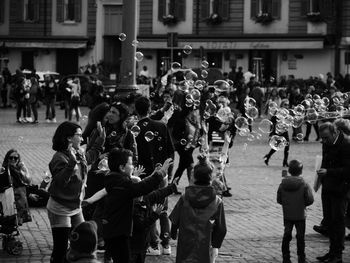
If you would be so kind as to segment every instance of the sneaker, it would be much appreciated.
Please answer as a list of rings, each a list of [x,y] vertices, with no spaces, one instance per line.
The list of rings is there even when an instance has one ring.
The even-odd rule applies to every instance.
[[[169,244],[168,246],[164,246],[163,249],[162,254],[165,255],[171,255],[171,247]]]
[[[52,121],[50,119],[46,119],[46,122],[49,123]]]
[[[150,246],[147,250],[147,251],[146,255],[153,256],[159,256],[161,255],[161,251],[160,251],[159,247],[153,248]]]
[[[225,197],[232,197],[232,195],[227,189],[226,191],[222,192],[222,196]]]
[[[56,118],[53,118],[52,121],[54,123],[56,123],[57,122]]]
[[[39,123],[38,120],[35,120],[30,123],[34,124],[38,124]]]

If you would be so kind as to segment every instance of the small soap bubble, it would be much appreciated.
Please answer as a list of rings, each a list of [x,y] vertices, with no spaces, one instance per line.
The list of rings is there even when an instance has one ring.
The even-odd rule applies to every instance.
[[[23,144],[24,138],[23,136],[19,136],[18,139],[18,140],[21,144],[22,142]]]
[[[181,145],[186,145],[187,144],[187,140],[185,139],[181,139],[180,142]]]
[[[177,62],[173,62],[172,64],[171,62],[171,68],[173,71],[177,71],[177,70],[181,69],[181,64]]]
[[[119,36],[119,40],[121,41],[125,41],[127,37],[125,33],[120,33]]]
[[[258,128],[262,133],[266,133],[267,134],[271,132],[273,126],[272,122],[268,119],[262,119],[259,124]]]
[[[297,139],[301,141],[302,139],[303,141],[303,134],[302,133],[298,133],[296,136]]]
[[[273,135],[270,139],[269,144],[271,148],[277,151],[278,151],[284,148],[286,144],[286,140],[285,137],[277,135]]]
[[[140,131],[140,127],[137,125],[133,125],[130,130],[131,130],[132,134],[136,137],[139,135]]]
[[[143,122],[143,126],[146,127],[148,124],[148,122]]]
[[[201,72],[201,77],[203,78],[207,78],[208,76],[208,71],[203,69]]]
[[[183,52],[187,55],[191,54],[192,50],[192,47],[189,45],[185,45],[183,49]]]
[[[259,113],[258,109],[255,107],[250,107],[246,109],[246,114],[249,118],[256,119],[258,117]]]
[[[152,141],[154,138],[155,137],[153,132],[151,131],[147,131],[144,136],[145,140],[148,142]]]
[[[138,52],[135,53],[135,58],[137,62],[138,60],[138,62],[142,61],[144,57],[143,53],[138,51]]]
[[[131,45],[135,47],[138,47],[139,43],[139,41],[137,40],[133,40]]]
[[[201,62],[202,69],[203,68],[205,69],[209,67],[209,65],[208,61],[204,60]]]
[[[0,174],[3,174],[6,170],[4,167],[0,167]]]
[[[154,134],[156,136],[158,136],[159,135],[158,131],[155,131]]]

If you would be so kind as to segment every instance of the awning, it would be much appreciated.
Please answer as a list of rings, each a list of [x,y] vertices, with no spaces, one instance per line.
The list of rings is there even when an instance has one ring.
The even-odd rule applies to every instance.
[[[197,41],[193,40],[187,41],[179,40],[178,45],[175,49],[182,49],[186,45],[190,45],[194,49],[198,49],[201,47],[208,50],[240,50],[263,49],[267,50],[276,49],[286,50],[299,49],[324,49],[323,39],[302,40],[298,39],[299,40],[269,40],[239,41],[226,41],[222,40],[218,41],[214,40],[206,41]],[[139,46],[140,49],[168,49],[166,40],[153,40],[155,39],[149,40],[145,39],[145,40],[140,39]]]
[[[6,47],[13,48],[33,48],[54,49],[74,49],[87,48],[87,41],[54,41],[56,42],[50,41],[29,41],[27,42],[25,41],[7,40],[5,41],[4,42]]]

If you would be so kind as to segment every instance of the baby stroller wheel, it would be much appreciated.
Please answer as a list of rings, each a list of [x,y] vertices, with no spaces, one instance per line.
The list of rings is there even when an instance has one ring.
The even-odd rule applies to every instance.
[[[6,250],[9,254],[14,255],[19,255],[21,254],[23,250],[23,246],[21,241],[17,240],[13,237],[10,237],[6,245]]]

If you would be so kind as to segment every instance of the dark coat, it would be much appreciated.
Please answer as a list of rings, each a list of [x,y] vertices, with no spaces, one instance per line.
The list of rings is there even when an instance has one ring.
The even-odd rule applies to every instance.
[[[327,169],[327,175],[321,178],[322,188],[322,194],[331,194],[339,196],[344,196],[348,191],[350,187],[350,139],[340,132],[338,139],[334,145],[323,145],[322,150],[323,155],[321,168]]]
[[[226,234],[226,227],[223,201],[217,196],[213,187],[211,186],[199,186],[195,185],[193,186],[186,187],[185,193],[178,201],[169,218],[172,222],[171,237],[175,240],[177,229],[179,229],[179,233],[177,247],[176,263],[189,262],[193,262],[210,263],[209,247],[211,246],[215,248],[220,248]]]
[[[132,230],[133,198],[147,194],[158,187],[163,178],[163,174],[157,171],[151,176],[138,183],[133,183],[127,174],[115,172],[110,172],[105,179],[105,186],[107,193],[104,210],[102,224],[103,222],[103,235],[105,239],[121,236],[131,236]]]
[[[277,202],[282,205],[283,209],[283,215],[284,219],[289,220],[304,220],[306,217],[306,206],[313,204],[314,200],[311,188],[304,180],[301,176],[288,176],[282,180],[277,192]]]
[[[174,148],[173,143],[166,125],[162,122],[153,120],[147,117],[142,119],[137,123],[140,128],[140,132],[136,139],[137,145],[137,149],[139,154],[138,159],[138,164],[144,166],[146,175],[147,176],[152,173],[155,168],[155,165],[159,163],[162,165],[167,158],[174,158]],[[145,133],[148,131],[152,131],[155,135],[153,141],[147,142],[145,138]]]
[[[171,184],[164,188],[156,190],[145,196],[144,195],[142,200],[138,200],[134,202],[133,221],[133,231],[130,244],[132,253],[138,253],[145,252],[148,246],[149,240],[149,236],[152,224],[159,218],[158,214],[152,211],[152,205],[159,203],[164,200],[164,198],[174,193],[177,189],[175,184]]]

